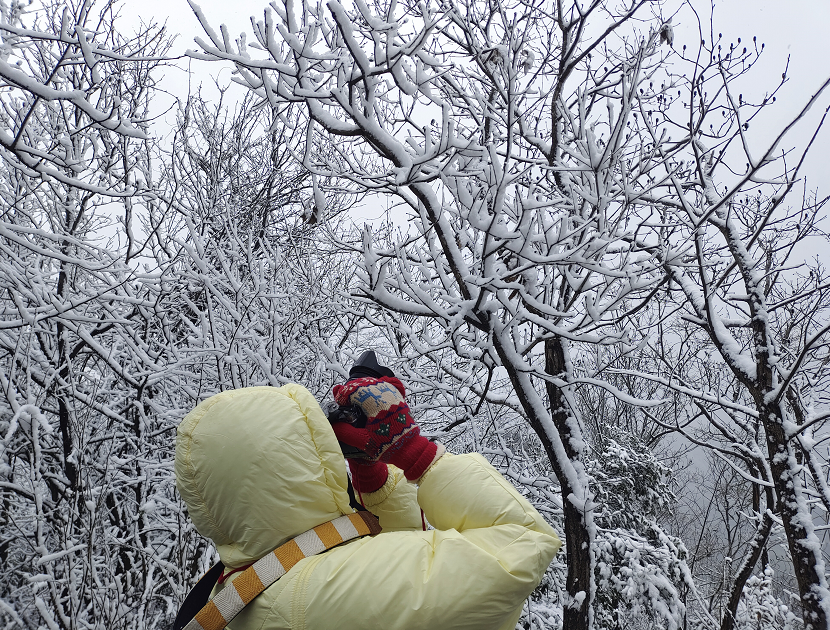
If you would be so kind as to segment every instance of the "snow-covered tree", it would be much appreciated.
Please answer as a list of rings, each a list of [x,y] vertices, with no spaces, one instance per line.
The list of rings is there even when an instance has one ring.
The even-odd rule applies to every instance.
[[[655,319],[649,345],[663,365],[663,371],[646,376],[692,402],[672,423],[656,422],[679,431],[695,443],[711,449],[765,491],[763,510],[756,501],[757,530],[741,564],[737,562],[728,606],[720,625],[725,630],[731,629],[744,586],[761,556],[774,521],[779,518],[785,532],[806,628],[827,628],[830,601],[821,546],[813,520],[827,511],[826,475],[816,445],[826,435],[827,391],[828,298],[826,273],[821,263],[804,260],[799,250],[808,238],[828,242],[819,220],[827,199],[816,198],[799,176],[805,158],[826,118],[819,119],[811,140],[797,152],[786,149],[787,134],[821,98],[830,82],[826,81],[790,123],[758,152],[747,132],[756,115],[775,100],[775,91],[756,98],[735,94],[737,82],[757,59],[763,46],[714,41],[701,34],[701,54],[681,55],[680,66],[688,69],[680,86],[687,123],[682,141],[661,146],[661,130],[653,115],[640,119],[660,153],[664,170],[662,182],[649,196],[664,218],[660,242],[650,250],[659,257],[669,278],[665,301],[676,317]],[[670,107],[657,116],[673,117]]]
[[[297,125],[280,123],[269,109],[254,108],[251,99],[243,100],[231,114],[220,104],[211,105],[194,96],[182,110],[172,152],[172,162],[164,177],[165,193],[178,214],[179,226],[168,245],[169,257],[159,287],[158,304],[166,319],[162,334],[170,356],[170,379],[193,406],[206,397],[223,390],[256,385],[279,386],[288,382],[301,382],[321,399],[327,395],[341,370],[337,358],[322,351],[326,343],[336,347],[348,339],[352,319],[342,312],[340,292],[352,282],[351,255],[325,245],[318,220],[335,230],[337,216],[350,200],[344,193],[329,193],[326,206],[315,206],[315,192],[326,183],[315,181],[291,155],[302,138]]]
[[[78,3],[64,7],[50,3],[27,10],[22,4],[3,5],[0,134],[2,138],[0,244],[0,388],[0,492],[3,572],[0,578],[0,617],[12,626],[36,628],[118,627],[142,628],[168,616],[193,540],[173,493],[168,464],[158,446],[168,442],[172,425],[166,415],[153,415],[154,378],[158,374],[157,349],[144,342],[154,310],[145,287],[153,275],[137,271],[135,263],[155,234],[139,229],[162,220],[163,209],[153,194],[152,144],[141,127],[149,112],[158,57],[165,54],[169,41],[163,30],[150,26],[127,38],[114,28],[114,6]]]
[[[184,110],[180,132],[168,154],[146,135],[156,78],[169,41],[162,30],[152,26],[127,39],[118,29],[113,4],[71,6],[46,5],[31,14],[12,6],[2,28],[13,35],[10,51],[22,61],[15,72],[28,72],[29,83],[4,73],[2,132],[23,138],[0,163],[0,557],[0,624],[18,628],[148,628],[170,623],[184,595],[213,559],[209,547],[196,533],[176,493],[172,468],[175,426],[203,397],[225,388],[299,380],[321,394],[330,388],[332,375],[314,347],[319,336],[347,334],[337,323],[338,302],[328,301],[326,291],[348,271],[316,243],[306,203],[325,182],[314,183],[290,159],[292,127],[259,119],[243,106],[236,117],[194,99]],[[89,102],[108,109],[110,121],[121,114],[134,126],[110,128],[90,117]],[[329,216],[337,216],[337,197],[328,206]],[[25,161],[37,153],[37,169]]]

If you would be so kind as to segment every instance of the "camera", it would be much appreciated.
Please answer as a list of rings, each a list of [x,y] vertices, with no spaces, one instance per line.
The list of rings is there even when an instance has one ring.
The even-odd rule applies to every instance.
[[[328,420],[332,425],[339,422],[346,422],[358,428],[365,428],[368,419],[360,406],[354,404],[346,406],[340,406],[335,403],[331,403],[326,406],[325,412]]]
[[[350,370],[348,382],[356,379],[368,377],[378,378],[395,376],[393,371],[389,368],[379,364],[374,351],[368,350],[363,352]],[[359,428],[365,428],[368,419],[360,406],[355,404],[340,406],[335,403],[329,403],[325,409],[325,414],[330,424],[345,422]],[[341,449],[345,457],[357,459],[369,458],[364,452],[349,445],[339,442]]]

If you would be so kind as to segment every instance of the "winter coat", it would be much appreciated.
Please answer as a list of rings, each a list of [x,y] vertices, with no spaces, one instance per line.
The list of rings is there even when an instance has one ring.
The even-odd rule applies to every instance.
[[[416,486],[406,481],[401,471],[390,466],[389,480],[379,491],[363,495],[364,505],[377,515],[384,530],[380,535],[358,539],[302,561],[250,603],[228,626],[231,630],[432,629],[513,630],[527,596],[536,587],[561,544],[556,534],[535,509],[479,454],[446,455],[438,460]],[[213,541],[223,562],[229,569],[247,565],[303,531],[353,511],[348,502],[346,465],[335,436],[317,401],[302,386],[291,384],[279,388],[255,387],[221,393],[208,399],[185,417],[178,429],[175,462],[177,485],[198,531]],[[421,509],[435,530],[422,531]]]

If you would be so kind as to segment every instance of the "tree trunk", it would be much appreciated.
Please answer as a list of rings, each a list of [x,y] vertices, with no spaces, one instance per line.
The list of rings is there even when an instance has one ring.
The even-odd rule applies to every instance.
[[[749,553],[743,564],[739,570],[732,588],[726,611],[723,616],[721,623],[720,630],[733,630],[735,622],[735,617],[745,584],[752,574],[754,568],[765,549],[773,521],[767,508],[763,514],[761,522],[749,546]]]
[[[799,589],[805,630],[828,630],[827,602],[823,601],[827,591],[823,570],[824,565],[819,542],[813,531],[812,518],[806,506],[806,500],[799,475],[799,466],[788,444],[782,421],[781,409],[777,406],[765,405],[761,407],[761,420],[765,428],[769,460],[779,508]]]
[[[553,385],[547,384],[553,418],[557,436],[552,436],[546,428],[537,406],[532,403],[537,393],[525,391],[529,381],[520,375],[519,370],[512,362],[513,358],[505,348],[498,334],[493,335],[494,346],[509,377],[530,425],[541,441],[561,488],[565,526],[565,545],[568,570],[566,585],[569,600],[564,607],[563,630],[590,630],[592,621],[590,610],[593,592],[592,532],[591,525],[593,518],[588,487],[582,487],[577,469],[582,468],[582,448],[583,438],[578,424],[571,416],[561,391]],[[546,341],[546,372],[561,375],[565,366],[565,350],[559,338]],[[564,446],[558,450],[553,442],[556,438]]]
[[[786,412],[776,393],[778,386],[775,370],[781,359],[776,353],[775,335],[770,328],[770,313],[767,294],[771,257],[764,266],[751,256],[739,229],[728,219],[717,216],[709,219],[721,231],[740,270],[749,298],[756,374],[747,374],[733,358],[732,368],[737,378],[743,382],[752,394],[766,438],[767,452],[778,508],[783,524],[799,589],[805,630],[829,630],[827,608],[830,604],[820,541],[815,533],[810,510],[801,479],[802,466],[795,451],[794,436],[788,436],[785,428]],[[718,337],[713,330],[710,336],[718,344]]]
[[[762,561],[762,569],[766,568],[768,561],[766,552],[769,535],[773,524],[772,515],[776,510],[773,489],[768,486],[764,487],[766,502],[764,512],[761,511],[761,498],[760,485],[756,483],[752,487],[752,503],[753,511],[760,516],[760,521],[749,547],[748,553],[737,573],[732,588],[726,610],[721,622],[721,630],[733,630],[735,623],[735,618],[744,587],[760,558]],[[752,467],[749,472],[756,477],[760,474],[757,467]],[[758,433],[756,429],[756,437]]]
[[[570,487],[569,479],[557,472],[562,494],[564,514],[566,559],[568,568],[566,583],[566,590],[571,600],[570,605],[564,607],[563,630],[589,629],[589,612],[591,596],[592,574],[591,539],[586,512],[573,501],[572,497],[582,495],[582,490]],[[547,386],[551,415],[565,449],[568,459],[573,462],[581,462],[583,435],[573,435],[578,429],[560,389],[548,381]],[[566,371],[565,350],[559,337],[545,340],[546,374],[559,375]]]
[[[68,401],[67,392],[63,390],[70,378],[70,360],[66,337],[67,333],[64,325],[59,321],[56,326],[57,352],[56,362],[60,380],[56,386],[56,390],[59,412],[59,429],[61,434],[64,470],[71,490],[77,490],[78,482],[77,467],[73,457],[73,450],[70,406]],[[57,287],[57,297],[64,304],[67,279],[66,264],[62,262]],[[65,245],[62,250],[65,255],[68,250]]]

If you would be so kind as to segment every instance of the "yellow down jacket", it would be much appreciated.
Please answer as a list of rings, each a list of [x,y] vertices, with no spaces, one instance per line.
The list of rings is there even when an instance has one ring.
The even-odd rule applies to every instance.
[[[407,482],[400,470],[390,466],[389,480],[379,491],[362,495],[364,505],[379,517],[384,533],[359,539],[303,560],[246,606],[228,627],[232,630],[377,630],[430,629],[513,630],[525,599],[536,585],[562,543],[536,510],[479,454],[446,455],[440,458],[422,478],[419,487]],[[233,569],[251,563],[293,537],[317,525],[353,511],[348,504],[346,465],[334,434],[318,403],[304,387],[291,384],[279,388],[255,387],[225,392],[207,399],[185,417],[178,429],[175,460],[177,485],[198,531],[213,541],[225,566]],[[422,531],[421,508],[434,530]]]

